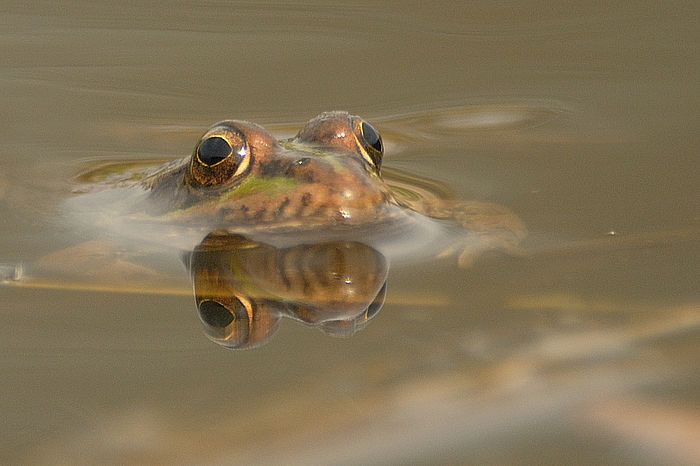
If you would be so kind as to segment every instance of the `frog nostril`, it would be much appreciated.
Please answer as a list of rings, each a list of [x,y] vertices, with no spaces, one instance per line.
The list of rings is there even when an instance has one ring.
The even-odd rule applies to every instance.
[[[294,178],[301,182],[312,183],[316,181],[316,168],[311,158],[309,157],[303,157],[294,161],[294,163],[288,166],[284,171],[286,175]]]

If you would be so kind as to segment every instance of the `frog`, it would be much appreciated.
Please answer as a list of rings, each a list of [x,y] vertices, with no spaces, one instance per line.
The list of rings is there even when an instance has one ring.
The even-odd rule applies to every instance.
[[[365,119],[345,111],[328,111],[311,118],[292,138],[278,139],[260,125],[242,120],[224,120],[214,124],[198,139],[191,155],[153,168],[132,171],[129,176],[105,176],[89,170],[80,174],[83,195],[74,197],[73,205],[92,226],[102,225],[123,236],[154,240],[190,251],[211,231],[227,231],[280,247],[314,241],[361,240],[393,260],[404,257],[457,255],[461,266],[468,266],[476,253],[486,249],[513,250],[524,235],[524,225],[510,210],[492,203],[477,201],[469,202],[429,195],[410,184],[415,178],[385,175],[383,164],[385,145],[379,131]]]

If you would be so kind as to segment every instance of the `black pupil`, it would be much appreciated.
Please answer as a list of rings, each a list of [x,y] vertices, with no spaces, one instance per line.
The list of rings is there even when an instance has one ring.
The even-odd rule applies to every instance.
[[[365,140],[368,144],[370,146],[379,152],[383,152],[381,138],[372,126],[362,121],[362,133]]]
[[[226,140],[218,136],[214,136],[203,141],[198,148],[198,155],[201,162],[209,166],[219,163],[230,155],[232,151],[231,147]]]
[[[234,320],[234,316],[226,307],[215,301],[211,300],[207,300],[199,303],[199,309],[202,319],[209,325],[216,328],[224,328]]]

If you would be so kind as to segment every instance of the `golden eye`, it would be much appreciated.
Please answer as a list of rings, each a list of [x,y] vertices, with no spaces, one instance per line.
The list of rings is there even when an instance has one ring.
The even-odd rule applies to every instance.
[[[197,157],[201,163],[207,166],[212,166],[221,162],[232,154],[233,150],[229,143],[223,138],[219,136],[212,136],[202,141],[197,149]]]
[[[237,316],[228,309],[222,304],[212,299],[207,299],[198,304],[201,319],[207,325],[215,329],[224,329],[233,322],[235,321]]]
[[[383,154],[383,147],[381,138],[375,129],[369,124],[363,121],[361,124],[361,132],[364,139],[367,144],[376,151]]]
[[[252,343],[251,338],[255,338],[251,329],[253,325],[255,310],[253,305],[247,300],[233,296],[221,299],[211,298],[203,298],[197,305],[201,321],[208,336],[216,342],[225,346],[234,348],[247,346]]]
[[[246,170],[250,162],[249,148],[244,134],[234,126],[220,124],[209,130],[196,146],[187,177],[188,183],[194,186],[216,186],[226,184]]]
[[[376,168],[378,170],[381,166],[383,154],[383,145],[382,140],[378,132],[368,123],[362,120],[359,120],[359,125],[355,126],[359,129],[358,140]]]

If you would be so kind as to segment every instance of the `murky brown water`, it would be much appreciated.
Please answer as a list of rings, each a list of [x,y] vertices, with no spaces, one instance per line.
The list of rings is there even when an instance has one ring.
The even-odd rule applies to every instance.
[[[186,156],[205,127],[224,118],[248,118],[286,135],[321,110],[347,109],[374,122],[387,138],[386,165],[442,181],[463,198],[494,202],[511,208],[529,227],[522,254],[486,254],[465,270],[446,258],[391,269],[384,308],[354,337],[340,340],[286,319],[266,346],[250,351],[226,351],[205,338],[188,289],[187,272],[180,270],[169,294],[1,287],[0,292],[2,367],[0,457],[2,463],[183,463],[394,464],[403,462],[528,464],[537,463],[700,463],[700,290],[697,283],[700,243],[697,6],[694,2],[628,2],[604,9],[595,4],[496,3],[480,6],[445,3],[317,4],[189,3],[113,6],[77,2],[29,6],[4,2],[0,10],[0,82],[3,98],[0,159],[0,262],[30,264],[64,246],[97,239],[54,213],[69,194],[69,181],[88,159]]]

